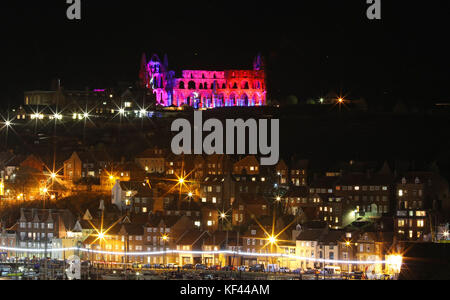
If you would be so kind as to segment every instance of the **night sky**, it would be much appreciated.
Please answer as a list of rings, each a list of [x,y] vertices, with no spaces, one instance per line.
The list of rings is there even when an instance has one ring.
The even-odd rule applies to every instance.
[[[266,57],[271,98],[280,99],[294,93],[302,102],[332,92],[341,93],[352,99],[364,97],[374,106],[387,107],[394,104],[399,100],[421,106],[428,106],[440,101],[449,101],[450,64],[449,53],[449,1],[443,0],[424,1],[382,0],[382,21],[369,21],[366,17],[366,0],[252,1],[153,1],[132,0],[126,1],[82,0],[83,10],[81,22],[66,20],[66,0],[43,1],[3,1],[1,5],[2,51],[1,61],[2,87],[1,106],[23,102],[23,90],[48,89],[53,78],[61,78],[66,89],[103,88],[115,85],[118,81],[133,82],[137,80],[141,53],[168,54],[170,67],[177,71],[187,68],[210,69],[251,68],[254,56],[260,51]]]

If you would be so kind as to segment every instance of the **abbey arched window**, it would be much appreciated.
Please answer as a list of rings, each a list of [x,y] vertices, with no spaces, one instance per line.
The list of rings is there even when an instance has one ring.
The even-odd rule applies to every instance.
[[[242,85],[242,89],[248,89],[246,90],[251,89],[249,87],[249,83],[248,82],[244,82]]]
[[[226,89],[226,85],[225,82],[222,86],[222,89]]]
[[[234,83],[233,87],[231,88],[235,89],[238,89],[237,83]]]
[[[179,89],[185,89],[185,84],[182,80],[179,85]]]
[[[236,96],[233,94],[232,94],[229,99],[229,106],[235,106],[237,105],[236,100]]]
[[[193,90],[197,89],[196,88],[196,85],[194,81],[190,81],[188,84],[188,89]]]
[[[204,88],[202,82],[201,84],[200,82],[199,89],[203,89]]]

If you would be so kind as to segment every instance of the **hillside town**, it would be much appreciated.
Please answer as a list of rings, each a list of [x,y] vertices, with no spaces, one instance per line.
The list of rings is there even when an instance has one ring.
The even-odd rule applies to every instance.
[[[232,157],[224,155],[200,156],[175,156],[167,149],[155,147],[144,150],[131,161],[113,161],[108,158],[108,151],[78,151],[67,153],[65,159],[53,162],[56,168],[49,168],[42,159],[34,155],[22,156],[9,152],[1,152],[2,196],[2,211],[0,243],[4,250],[2,261],[47,258],[62,260],[77,254],[81,259],[110,268],[125,264],[145,266],[182,266],[199,264],[209,267],[274,266],[291,270],[314,270],[337,265],[344,272],[384,273],[393,271],[387,262],[392,256],[402,254],[410,243],[441,243],[449,240],[448,212],[450,208],[449,185],[434,165],[427,170],[400,172],[386,163],[349,161],[333,167],[323,174],[313,173],[310,161],[293,157],[272,167],[260,166],[256,156]],[[273,253],[286,254],[286,257],[269,257]],[[53,253],[52,249],[71,249]],[[83,252],[76,248],[93,250]],[[33,248],[42,250],[34,253]]]

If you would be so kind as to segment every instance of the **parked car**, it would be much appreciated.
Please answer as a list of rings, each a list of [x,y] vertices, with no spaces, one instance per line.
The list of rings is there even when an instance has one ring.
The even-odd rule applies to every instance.
[[[187,264],[183,266],[183,269],[186,270],[190,270],[194,269],[194,265],[190,264]]]
[[[300,268],[296,269],[291,272],[294,274],[301,275],[299,274],[304,274],[304,271]]]
[[[317,271],[313,269],[309,268],[304,272],[304,274],[309,275],[313,275],[317,274]]]
[[[249,268],[248,266],[240,266],[239,268],[238,266],[238,271],[244,272],[248,272]]]
[[[365,275],[364,276],[364,272],[354,272],[352,276],[352,279],[359,280],[360,280],[364,279]]]
[[[264,265],[260,264],[256,264],[258,265],[251,266],[249,269],[250,272],[265,272],[265,268]]]
[[[226,266],[222,268],[222,271],[234,271],[237,269],[233,266]]]
[[[196,264],[195,267],[196,270],[207,270],[207,266],[202,264]]]
[[[283,267],[279,269],[279,272],[282,273],[291,273],[291,270],[290,269],[286,267]]]
[[[216,265],[209,267],[208,270],[215,271],[219,271],[221,269],[220,266]]]
[[[169,263],[168,265],[167,263],[167,269],[177,269],[178,267],[178,265],[173,263]]]
[[[278,265],[268,265],[267,272],[277,273],[281,270],[280,269]]]

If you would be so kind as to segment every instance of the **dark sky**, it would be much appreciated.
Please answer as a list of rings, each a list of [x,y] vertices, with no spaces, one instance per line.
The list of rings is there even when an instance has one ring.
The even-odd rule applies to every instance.
[[[124,1],[82,0],[82,21],[70,21],[66,19],[66,0],[48,0],[44,1],[3,1],[1,11],[2,50],[1,62],[3,105],[22,101],[23,90],[48,89],[52,78],[61,78],[65,88],[103,88],[114,84],[118,81],[136,81],[142,52],[168,54],[170,67],[176,70],[187,68],[251,68],[252,61],[257,52],[262,52],[267,61],[271,97],[280,98],[293,93],[303,100],[333,91],[345,93],[351,98],[365,97],[371,103],[389,104],[399,100],[427,105],[440,101],[449,101],[450,65],[448,40],[449,36],[449,0],[419,1],[397,0],[382,0],[382,21],[370,21],[366,18],[367,0],[352,0],[244,1],[153,1],[132,0]]]

